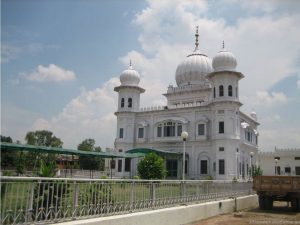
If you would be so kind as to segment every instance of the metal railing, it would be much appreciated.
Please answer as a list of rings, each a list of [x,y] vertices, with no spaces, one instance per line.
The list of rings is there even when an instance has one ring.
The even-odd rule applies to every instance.
[[[200,202],[214,200],[224,198],[232,198],[240,196],[252,194],[252,183],[246,182],[218,181],[189,181],[167,180],[127,180],[115,179],[111,180],[101,179],[86,179],[52,178],[16,177],[1,177],[1,224],[39,224],[52,223],[71,220],[104,216],[172,206],[192,202]]]

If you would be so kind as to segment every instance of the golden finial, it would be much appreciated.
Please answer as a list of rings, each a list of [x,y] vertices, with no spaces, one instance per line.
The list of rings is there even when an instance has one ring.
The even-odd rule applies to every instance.
[[[194,51],[198,50],[199,43],[198,39],[199,37],[198,30],[198,26],[196,26],[195,40],[195,50]]]

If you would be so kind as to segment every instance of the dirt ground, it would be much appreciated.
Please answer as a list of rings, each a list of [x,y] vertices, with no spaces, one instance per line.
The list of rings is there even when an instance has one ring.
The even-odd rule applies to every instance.
[[[230,214],[222,215],[211,218],[204,220],[191,224],[192,225],[300,225],[300,212],[297,213],[292,211],[290,207],[287,207],[287,203],[283,202],[275,202],[273,210],[269,211],[265,210],[261,210],[258,208],[248,210],[234,213]]]

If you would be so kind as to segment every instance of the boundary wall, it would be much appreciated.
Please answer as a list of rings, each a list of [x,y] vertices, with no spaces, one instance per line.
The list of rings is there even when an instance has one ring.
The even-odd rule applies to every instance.
[[[258,206],[258,199],[257,195],[250,195],[248,196],[240,197],[232,199],[225,199],[202,203],[167,208],[133,213],[123,215],[119,215],[104,217],[82,220],[72,221],[61,223],[57,223],[57,225],[180,225],[192,223],[201,220],[211,217],[223,214],[230,213],[241,210],[249,208],[253,208]]]

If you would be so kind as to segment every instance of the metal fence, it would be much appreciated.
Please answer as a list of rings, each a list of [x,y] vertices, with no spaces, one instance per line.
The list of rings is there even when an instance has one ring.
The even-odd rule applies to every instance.
[[[102,171],[92,170],[72,169],[58,169],[56,173],[56,177],[61,178],[84,178],[99,179],[103,177],[110,177],[110,176],[114,177],[115,175],[115,171],[108,170]],[[13,176],[30,177],[37,176],[38,172],[37,170],[35,171],[25,171],[21,174],[20,174],[15,170],[1,170],[0,174],[4,176]]]
[[[41,224],[58,222],[79,219],[111,215],[171,206],[192,202],[200,202],[246,195],[252,194],[252,183],[248,182],[216,181],[189,181],[167,180],[132,180],[86,179],[52,178],[14,177],[1,177],[1,224]]]

